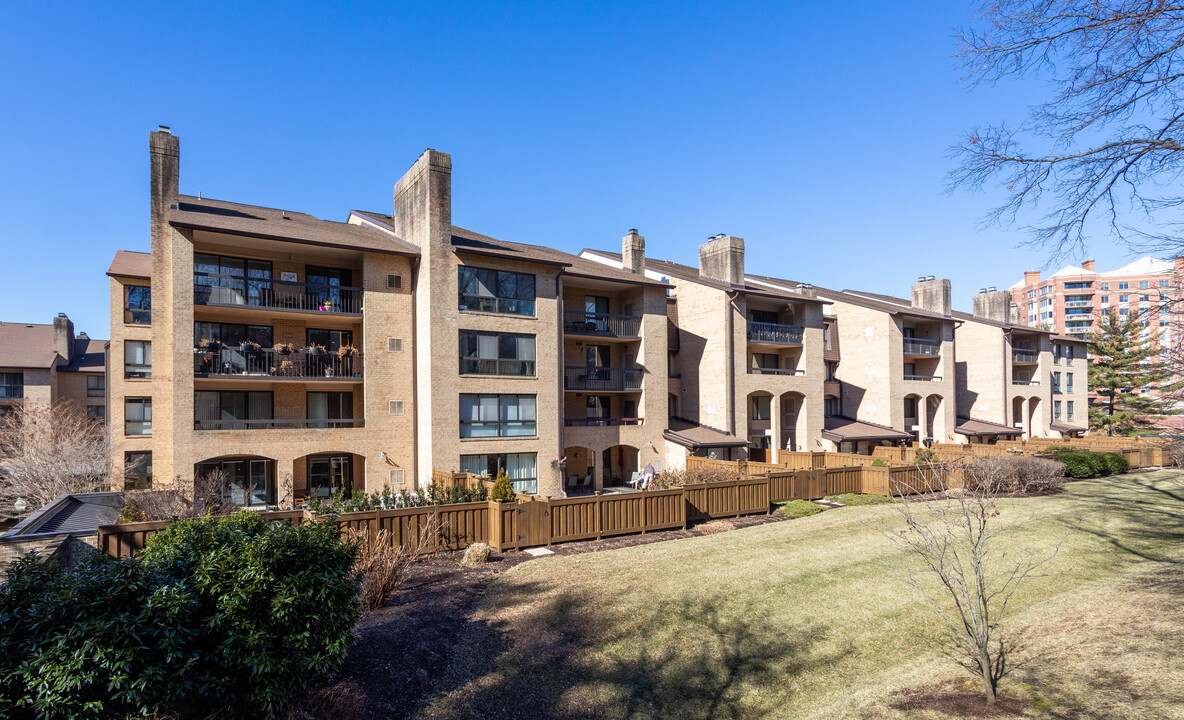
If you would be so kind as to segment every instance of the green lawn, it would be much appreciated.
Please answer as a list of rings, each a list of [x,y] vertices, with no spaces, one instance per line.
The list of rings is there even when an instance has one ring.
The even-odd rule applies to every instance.
[[[439,679],[422,717],[699,718],[950,718],[933,710],[895,710],[901,693],[962,683],[965,674],[940,655],[941,628],[929,609],[894,574],[907,560],[874,526],[898,523],[892,505],[839,508],[811,517],[713,535],[590,554],[542,558],[519,565],[493,583],[461,639],[453,665]],[[1184,472],[1173,470],[1070,483],[1062,495],[998,501],[998,521],[1015,527],[1013,546],[1050,546],[1076,525],[1046,576],[1030,582],[1016,598],[1011,622],[1030,628],[1029,644],[1043,655],[1004,683],[1003,693],[1028,701],[1030,718],[1182,718],[1184,714]]]

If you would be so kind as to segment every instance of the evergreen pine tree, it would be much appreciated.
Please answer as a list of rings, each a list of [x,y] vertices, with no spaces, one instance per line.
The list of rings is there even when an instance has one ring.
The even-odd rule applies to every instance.
[[[1171,395],[1182,386],[1179,382],[1171,383],[1172,369],[1168,364],[1157,360],[1160,352],[1153,335],[1141,339],[1143,316],[1136,314],[1121,318],[1113,308],[1102,314],[1098,331],[1090,336],[1089,386],[1098,394],[1098,401],[1089,408],[1090,428],[1111,435],[1132,435],[1149,426],[1149,416],[1175,415],[1179,412]],[[1158,396],[1142,394],[1143,387],[1158,391]]]

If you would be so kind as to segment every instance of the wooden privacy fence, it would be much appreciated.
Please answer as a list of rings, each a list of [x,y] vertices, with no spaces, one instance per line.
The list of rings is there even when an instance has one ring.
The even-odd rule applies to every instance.
[[[558,499],[532,497],[502,504],[491,501],[343,513],[334,518],[344,532],[376,537],[385,530],[391,542],[409,547],[423,535],[429,550],[460,550],[475,542],[485,542],[500,550],[518,549],[555,543],[686,527],[689,522],[771,513],[776,503],[797,499],[810,500],[843,493],[889,493],[893,487],[905,487],[904,474],[919,472],[916,468],[874,468],[850,467],[789,470],[782,467],[778,471],[729,481],[689,485],[665,490],[593,495]],[[167,521],[101,526],[98,531],[99,547],[114,557],[134,556],[143,550],[149,537],[169,526]],[[310,511],[298,510],[261,513],[266,519],[296,524],[315,517]]]

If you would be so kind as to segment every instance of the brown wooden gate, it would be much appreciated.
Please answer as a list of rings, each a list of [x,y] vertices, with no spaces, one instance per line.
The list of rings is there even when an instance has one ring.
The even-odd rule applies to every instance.
[[[532,499],[528,501],[520,501],[516,507],[517,543],[521,546],[526,547],[547,545],[551,543],[550,528],[549,502]]]

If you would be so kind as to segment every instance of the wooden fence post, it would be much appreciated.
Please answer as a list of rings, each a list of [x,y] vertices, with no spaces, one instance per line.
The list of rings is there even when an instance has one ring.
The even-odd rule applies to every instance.
[[[602,520],[603,506],[602,491],[595,491],[595,496],[596,500],[595,505],[595,528],[597,540],[602,539],[603,518]]]

